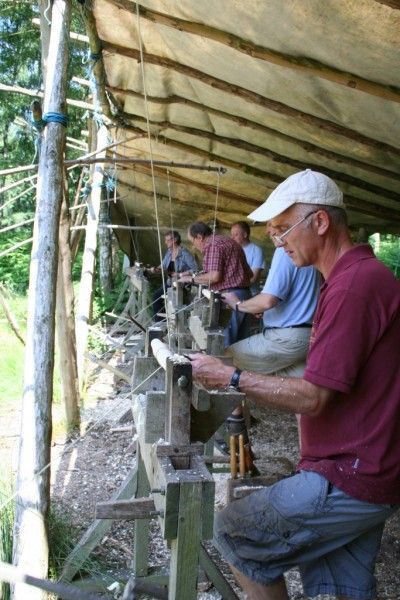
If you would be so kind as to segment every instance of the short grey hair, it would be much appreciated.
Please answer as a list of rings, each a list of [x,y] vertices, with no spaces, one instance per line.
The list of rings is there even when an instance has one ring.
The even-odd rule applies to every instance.
[[[348,223],[347,214],[344,208],[340,207],[318,204],[299,203],[295,205],[300,206],[300,214],[303,216],[310,212],[310,208],[314,211],[323,210],[328,213],[332,222],[334,226],[339,227],[348,227]]]

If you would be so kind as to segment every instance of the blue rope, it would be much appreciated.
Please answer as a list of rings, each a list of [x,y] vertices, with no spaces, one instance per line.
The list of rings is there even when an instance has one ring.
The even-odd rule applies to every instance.
[[[95,64],[97,61],[102,59],[102,49],[100,52],[96,53],[90,53],[90,59],[94,61]]]
[[[69,119],[67,115],[62,114],[60,113],[50,112],[45,114],[44,114],[42,119],[45,124],[52,122],[60,123],[66,127]]]
[[[37,120],[31,119],[30,122],[33,127],[39,132],[41,132],[45,126],[46,124],[44,120],[42,119]]]
[[[106,174],[106,180],[105,187],[108,192],[113,192],[115,189],[116,185],[116,181],[115,174],[107,173]]]
[[[90,195],[91,191],[91,187],[90,183],[87,182],[81,191],[81,195],[85,198],[86,198]]]

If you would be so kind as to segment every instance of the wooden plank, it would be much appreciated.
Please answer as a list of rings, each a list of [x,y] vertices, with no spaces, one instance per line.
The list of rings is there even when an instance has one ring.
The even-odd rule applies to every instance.
[[[193,382],[192,393],[192,406],[198,411],[206,411],[210,409],[211,404],[210,399],[210,395],[209,391],[204,388],[203,386]]]
[[[223,600],[239,600],[239,596],[235,592],[220,570],[209,555],[204,545],[202,543],[200,547],[199,561],[201,566],[204,570],[208,577],[212,582],[214,586],[221,595]]]
[[[83,535],[77,544],[66,559],[59,581],[71,581],[74,576],[80,568],[92,551],[100,542],[113,523],[112,519],[103,520],[95,519]],[[137,482],[137,472],[135,467],[127,476],[121,486],[112,497],[113,500],[124,499],[132,497],[135,493]]]
[[[157,445],[156,450],[156,456],[160,457],[163,456],[173,457],[174,456],[194,456],[203,455],[204,451],[204,445],[201,443],[192,444],[183,446],[174,446],[170,444],[162,444]]]
[[[165,372],[159,368],[157,361],[152,357],[145,357],[135,356],[134,361],[132,380],[132,389],[135,394],[141,393],[142,394],[148,391],[164,391],[165,385]]]
[[[96,503],[95,516],[98,519],[121,519],[125,520],[148,519],[153,518],[157,516],[154,501],[150,498],[135,498],[128,500],[119,500],[102,502]]]
[[[213,535],[214,515],[215,493],[215,483],[213,478],[205,464],[203,457],[197,456],[193,456],[191,459],[190,466],[201,480],[202,489],[201,512],[201,539],[212,539]]]
[[[152,444],[157,442],[164,437],[165,429],[166,407],[166,394],[162,391],[149,391],[146,395],[146,406],[144,414],[144,419],[145,435],[144,439],[146,443]]]
[[[181,484],[179,507],[178,530],[176,539],[172,540],[171,547],[170,578],[169,592],[168,599],[173,600],[195,600],[197,596],[197,580],[201,533],[201,518],[202,484],[198,482],[186,482]]]
[[[177,362],[173,359],[168,358],[166,372],[166,399],[167,407],[165,437],[166,441],[173,445],[190,445],[190,414],[192,383],[192,368],[189,361],[181,362]]]
[[[246,395],[230,390],[210,390],[210,406],[209,410],[200,412],[191,407],[191,442],[207,442],[236,407],[240,406]]]

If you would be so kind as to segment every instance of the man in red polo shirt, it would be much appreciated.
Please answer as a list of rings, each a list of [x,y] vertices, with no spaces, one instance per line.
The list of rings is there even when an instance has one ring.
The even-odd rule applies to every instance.
[[[236,241],[225,236],[214,234],[211,228],[203,222],[195,222],[189,227],[188,236],[196,249],[203,254],[203,273],[192,277],[182,277],[181,280],[202,284],[208,284],[211,290],[218,291],[233,291],[241,301],[251,298],[250,283],[253,273],[247,262],[243,249]],[[251,320],[248,314],[232,311],[230,322],[224,331],[226,347],[249,336]]]
[[[306,596],[333,595],[341,599],[372,600],[376,598],[374,568],[385,520],[400,507],[400,284],[386,267],[376,259],[369,245],[353,245],[349,235],[341,191],[331,179],[320,173],[307,170],[291,176],[278,186],[262,206],[249,216],[255,220],[269,221],[274,231],[274,242],[286,251],[296,266],[314,265],[323,275],[324,280],[313,325],[305,373],[302,378],[280,378],[234,370],[211,357],[197,355],[192,357],[194,377],[208,387],[225,387],[231,383],[259,404],[301,414],[301,456],[297,474],[231,504],[216,517],[215,542],[251,600],[288,600],[283,574],[292,567],[299,567]]]

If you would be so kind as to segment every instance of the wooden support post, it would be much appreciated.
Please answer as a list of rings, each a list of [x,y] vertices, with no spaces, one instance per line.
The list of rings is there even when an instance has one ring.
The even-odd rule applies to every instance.
[[[198,566],[202,527],[201,518],[202,488],[201,482],[194,482],[186,481],[181,483],[179,501],[178,530],[177,537],[171,543],[171,561],[170,565],[169,600],[195,600],[197,596],[197,588]]]
[[[61,210],[59,237],[59,249],[57,279],[56,314],[56,320],[59,352],[60,370],[63,403],[64,405],[68,432],[79,429],[80,421],[80,400],[78,380],[74,312],[74,291],[72,281],[72,263],[71,250],[69,244],[69,218],[67,202],[64,194]]]
[[[90,319],[93,295],[94,274],[97,243],[97,230],[102,188],[104,177],[104,163],[97,163],[94,169],[92,179],[92,190],[90,198],[90,202],[91,210],[88,211],[84,253],[83,255],[81,281],[80,282],[78,303],[76,319],[76,332],[79,385],[81,390],[84,388],[84,374],[85,360],[84,356],[87,346],[88,327]],[[97,148],[101,149],[107,145],[108,135],[106,126],[102,124],[97,133]],[[100,157],[105,157],[106,150],[98,153]]]
[[[49,508],[50,474],[51,409],[53,392],[54,343],[54,323],[59,221],[63,190],[64,167],[63,160],[65,145],[65,126],[60,122],[48,122],[43,134],[39,162],[36,210],[30,273],[25,363],[17,485],[13,556],[15,564],[35,576],[42,578],[47,577],[48,565],[47,517]],[[52,5],[51,34],[45,90],[44,112],[65,115],[69,34],[71,11],[71,0],[54,0]],[[14,587],[14,600],[41,600],[46,596],[41,590],[28,588],[21,582]],[[35,551],[32,553],[32,540],[35,540]]]
[[[148,573],[149,551],[149,545],[150,541],[149,536],[149,520],[135,521],[134,546],[133,573],[137,576],[146,576]],[[137,460],[138,480],[137,491],[136,493],[138,497],[148,496],[150,490],[147,476],[140,450],[140,446],[138,443]]]

